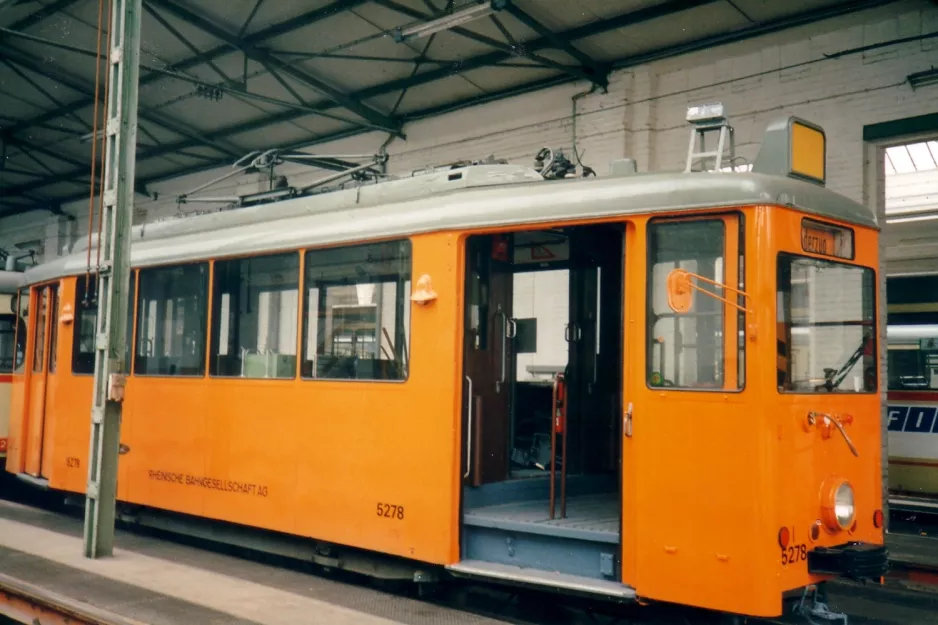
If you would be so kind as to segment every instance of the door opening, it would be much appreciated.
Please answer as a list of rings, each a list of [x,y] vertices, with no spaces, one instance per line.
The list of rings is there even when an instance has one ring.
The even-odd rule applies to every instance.
[[[608,581],[619,580],[621,415],[623,276],[623,224],[608,224],[470,237],[467,243],[464,424],[465,448],[462,545],[464,561],[477,561],[551,571]]]

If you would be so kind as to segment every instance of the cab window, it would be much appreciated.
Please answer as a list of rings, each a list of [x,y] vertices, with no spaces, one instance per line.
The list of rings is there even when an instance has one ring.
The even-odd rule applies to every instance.
[[[648,234],[647,367],[646,374],[648,386],[700,390],[742,389],[745,381],[743,301],[735,289],[744,290],[741,217],[734,216],[654,222],[649,225]],[[677,311],[669,304],[669,275],[680,270],[694,286],[690,291],[687,310]]]
[[[778,345],[777,374],[779,391],[799,393],[851,393],[874,392],[877,387],[877,363],[874,345],[876,334],[875,275],[872,269],[810,257],[781,253],[777,262],[777,311]]]

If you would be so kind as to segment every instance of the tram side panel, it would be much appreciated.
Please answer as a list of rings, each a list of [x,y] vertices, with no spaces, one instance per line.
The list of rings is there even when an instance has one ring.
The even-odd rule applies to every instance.
[[[888,398],[889,487],[892,496],[910,496],[938,500],[938,432],[936,414],[938,410],[938,393],[914,393],[890,392]]]
[[[460,301],[458,235],[443,233],[412,238],[409,292],[401,294],[409,325],[408,372],[405,380],[308,379],[295,375],[287,379],[249,379],[209,375],[181,376],[134,374],[128,381],[120,439],[127,451],[120,457],[119,498],[126,502],[289,533],[440,564],[457,560],[459,365],[457,333]],[[55,396],[55,412],[68,415],[57,429],[55,465],[65,469],[53,473],[52,487],[78,492],[84,491],[91,389],[91,376],[72,375]],[[423,305],[412,303],[410,295],[427,286],[437,297]],[[136,346],[145,339],[138,315]]]

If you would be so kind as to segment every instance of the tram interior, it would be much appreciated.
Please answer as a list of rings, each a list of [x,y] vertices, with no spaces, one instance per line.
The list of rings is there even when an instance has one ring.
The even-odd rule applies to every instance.
[[[622,359],[623,261],[623,229],[616,224],[473,237],[468,241],[465,369],[472,396],[472,418],[463,420],[474,442],[468,456],[463,504],[464,510],[463,557],[542,569],[565,570],[570,567],[546,562],[572,553],[563,541],[587,541],[612,561],[618,551],[621,501],[619,484]],[[552,441],[553,408],[558,376],[562,376],[566,396],[565,433],[558,431]],[[516,538],[518,551],[504,558],[505,532]],[[551,512],[551,471],[554,475],[553,516]],[[594,556],[574,549],[574,559]]]

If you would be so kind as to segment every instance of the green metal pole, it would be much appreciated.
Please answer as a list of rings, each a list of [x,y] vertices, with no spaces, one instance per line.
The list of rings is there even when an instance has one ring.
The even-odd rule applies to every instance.
[[[125,361],[126,335],[130,270],[130,243],[133,211],[142,0],[111,0],[111,46],[108,70],[108,117],[105,128],[106,143],[103,179],[103,205],[101,238],[98,242],[101,260],[98,277],[94,380],[88,477],[84,524],[84,555],[90,559],[112,555],[113,551],[121,416],[124,384],[128,365]]]

